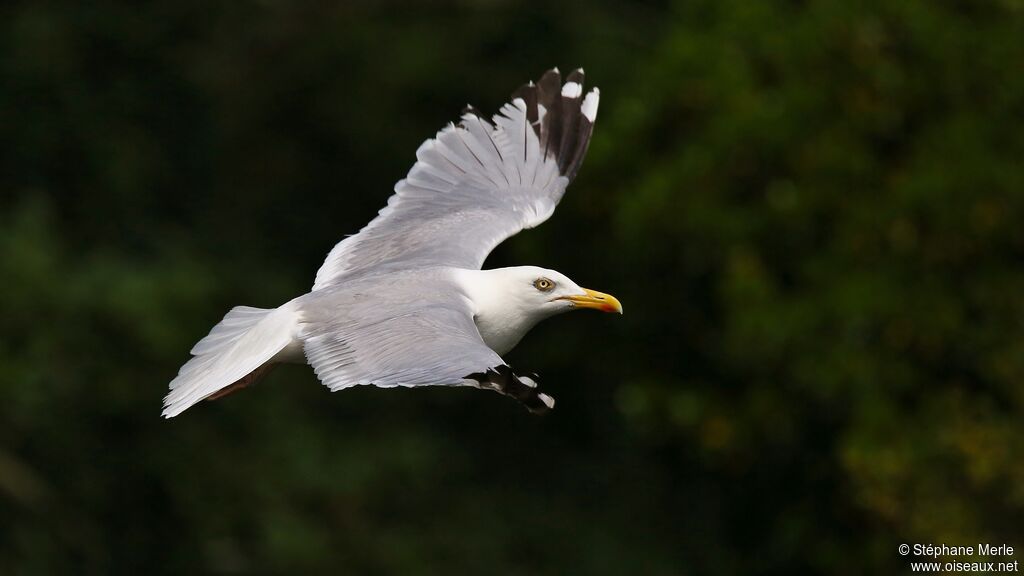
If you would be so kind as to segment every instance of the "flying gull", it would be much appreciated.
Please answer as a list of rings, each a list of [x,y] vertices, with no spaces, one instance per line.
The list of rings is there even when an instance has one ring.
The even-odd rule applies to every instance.
[[[360,231],[336,244],[319,270],[311,291],[273,310],[236,306],[190,351],[193,357],[181,368],[164,400],[163,417],[172,418],[201,400],[218,398],[255,382],[277,362],[308,362],[324,385],[335,391],[362,384],[381,387],[446,385],[478,387],[509,395],[537,414],[552,409],[555,399],[538,390],[536,375],[517,375],[502,359],[538,321],[572,309],[585,308],[622,313],[620,302],[610,295],[583,288],[558,271],[531,266],[481,270],[482,263],[495,246],[524,229],[535,227],[549,218],[581,164],[588,147],[599,102],[597,87],[583,96],[583,70],[572,71],[563,83],[557,68],[546,72],[538,83],[523,85],[490,121],[468,106],[458,124],[450,124],[416,150],[417,161],[377,217]]]

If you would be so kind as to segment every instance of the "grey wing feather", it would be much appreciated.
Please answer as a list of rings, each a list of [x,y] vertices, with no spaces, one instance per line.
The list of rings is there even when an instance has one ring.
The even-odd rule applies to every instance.
[[[357,234],[337,243],[316,275],[314,292],[334,283],[344,274],[372,267],[402,269],[437,266],[478,269],[492,249],[508,237],[544,222],[551,215],[583,160],[596,116],[599,93],[596,88],[582,98],[582,70],[571,73],[562,89],[559,73],[549,70],[538,85],[531,84],[521,87],[490,123],[470,108],[457,125],[449,125],[421,146],[416,154],[417,160],[406,178],[396,184],[395,192],[379,215]]]
[[[375,284],[373,279],[364,279],[342,289],[310,293],[299,305],[305,320],[300,334],[307,359],[322,382],[333,391],[357,385],[370,384],[382,387],[438,385],[462,385],[479,386],[479,382],[466,377],[505,364],[497,354],[485,345],[473,321],[468,302],[451,287],[429,279],[416,285],[415,292],[385,284]]]

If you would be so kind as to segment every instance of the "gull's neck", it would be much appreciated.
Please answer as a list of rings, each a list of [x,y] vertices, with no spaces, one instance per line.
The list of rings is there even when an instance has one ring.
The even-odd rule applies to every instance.
[[[485,343],[498,354],[502,355],[512,350],[526,333],[547,315],[522,301],[519,294],[513,288],[514,284],[510,279],[510,269],[504,268],[489,270],[456,270],[455,278],[456,282],[470,300],[476,325]]]

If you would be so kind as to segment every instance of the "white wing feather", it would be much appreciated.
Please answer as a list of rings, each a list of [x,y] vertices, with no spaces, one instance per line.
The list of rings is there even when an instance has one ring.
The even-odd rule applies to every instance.
[[[473,320],[469,302],[449,279],[438,277],[438,272],[423,270],[405,279],[375,276],[358,278],[327,290],[312,292],[296,300],[303,317],[300,334],[307,359],[322,382],[333,391],[359,385],[374,385],[380,387],[437,385],[479,385],[466,377],[504,364],[499,355],[485,345]]]

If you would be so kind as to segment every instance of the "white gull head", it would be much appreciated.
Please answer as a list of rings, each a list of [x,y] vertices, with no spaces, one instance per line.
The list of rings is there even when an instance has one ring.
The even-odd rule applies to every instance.
[[[457,270],[456,280],[472,303],[475,323],[485,343],[498,354],[504,354],[514,348],[525,334],[540,321],[557,314],[579,308],[590,308],[608,312],[622,313],[621,303],[613,296],[581,287],[563,274],[553,270],[532,266],[520,266],[487,270]]]

